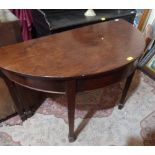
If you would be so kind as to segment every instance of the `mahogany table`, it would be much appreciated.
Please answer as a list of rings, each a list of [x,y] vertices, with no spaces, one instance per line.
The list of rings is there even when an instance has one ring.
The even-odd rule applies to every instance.
[[[29,113],[23,113],[23,98],[22,89],[18,89],[18,86],[22,86],[23,89],[45,92],[50,93],[66,94],[68,102],[69,137],[70,142],[74,141],[76,138],[74,131],[75,96],[77,92],[82,92],[103,87],[119,81],[124,78],[127,78],[120,102],[119,106],[120,110],[124,104],[127,92],[137,65],[137,62],[143,51],[145,46],[145,42],[141,33],[129,23],[121,19],[120,19],[83,27],[44,37],[0,48],[0,65],[1,73],[6,83],[15,102],[18,111],[22,119],[24,119],[24,115]]]

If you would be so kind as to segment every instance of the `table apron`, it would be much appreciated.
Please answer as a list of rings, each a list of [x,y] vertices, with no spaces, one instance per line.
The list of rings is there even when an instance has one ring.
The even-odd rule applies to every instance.
[[[4,70],[2,70],[3,74],[10,80],[24,87],[35,90],[44,92],[51,93],[65,94],[67,89],[67,82],[70,80],[68,79],[52,79],[43,77],[41,78],[37,78],[22,75],[12,72]],[[101,88],[108,85],[115,83],[123,79],[123,78],[127,78],[135,69],[135,67],[134,63],[131,63],[126,66],[122,67],[121,68],[103,75],[102,74],[90,77],[78,78],[77,79],[75,78],[77,86],[77,92],[81,92],[96,89]]]

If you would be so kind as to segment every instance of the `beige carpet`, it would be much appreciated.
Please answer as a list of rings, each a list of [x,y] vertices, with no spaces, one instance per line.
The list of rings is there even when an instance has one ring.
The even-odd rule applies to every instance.
[[[6,121],[0,124],[0,145],[155,145],[155,82],[145,76],[141,73],[137,72],[134,78],[128,97],[125,107],[119,111],[117,106],[121,93],[124,82],[118,83],[104,88],[89,92],[78,94],[76,104],[77,102],[75,121],[77,140],[73,143],[69,143],[67,138],[68,132],[68,125],[67,116],[66,101],[65,96],[57,96],[52,99],[48,98],[41,106],[35,114],[35,115],[22,123],[19,117],[17,116]]]

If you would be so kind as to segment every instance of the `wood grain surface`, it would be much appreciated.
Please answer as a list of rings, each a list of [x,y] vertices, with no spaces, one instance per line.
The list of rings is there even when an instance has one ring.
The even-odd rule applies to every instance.
[[[141,55],[143,51],[145,46],[145,42],[142,34],[135,28],[129,23],[123,20],[113,21],[115,20],[91,25],[51,35],[37,39],[11,45],[0,48],[0,67],[7,70],[27,75],[43,77],[58,78],[80,77],[84,77],[90,75],[94,75],[117,69],[131,62],[126,59],[129,57],[133,57],[135,59]]]

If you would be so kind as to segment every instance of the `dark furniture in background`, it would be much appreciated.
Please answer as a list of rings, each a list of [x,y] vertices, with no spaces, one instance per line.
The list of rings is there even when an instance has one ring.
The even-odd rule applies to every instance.
[[[136,10],[134,9],[94,9],[96,16],[94,17],[85,17],[84,14],[86,10],[87,9],[60,9],[62,10],[56,9],[44,9],[40,10],[34,9],[36,10],[32,10],[33,25],[36,32],[36,37],[38,37],[51,34],[58,32],[75,28],[91,24],[105,21],[120,18],[122,18],[131,23],[133,23],[136,14]]]
[[[8,10],[2,9],[0,11],[0,46],[2,46],[12,44],[19,42],[23,41],[22,40],[21,33],[21,28],[19,19]]]
[[[13,14],[9,10],[5,9],[0,9],[0,47],[8,45],[17,43],[22,41],[21,32],[21,27],[19,19]],[[11,99],[8,92],[8,90],[2,78],[1,77],[1,71],[0,73],[0,91],[1,89],[0,96],[1,96],[0,103],[0,120],[1,122],[4,118],[5,119],[16,112],[14,104]],[[2,57],[1,56],[0,61],[4,58]],[[14,51],[9,51],[12,52]],[[8,95],[6,95],[7,93]]]
[[[68,104],[69,135],[69,141],[71,142],[75,140],[77,135],[75,135],[74,124],[75,102],[76,93],[95,89],[103,87],[127,78],[120,102],[119,106],[120,110],[124,105],[127,93],[136,68],[138,60],[142,54],[145,47],[145,41],[142,34],[129,23],[123,20],[113,21],[95,24],[64,32],[32,40],[26,42],[5,47],[0,49],[0,67],[4,79],[16,104],[17,111],[23,120],[27,118],[34,113],[33,109],[34,105],[40,105],[40,101],[43,99],[41,93],[49,93],[64,94],[67,96]]]

